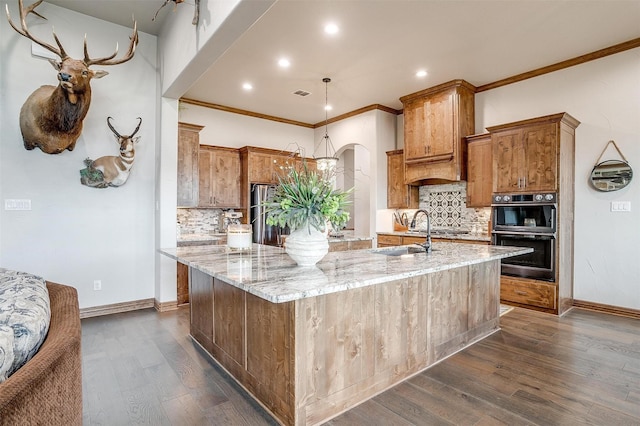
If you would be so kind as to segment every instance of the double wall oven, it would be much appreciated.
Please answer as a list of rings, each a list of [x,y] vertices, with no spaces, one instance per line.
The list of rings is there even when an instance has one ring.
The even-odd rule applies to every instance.
[[[555,255],[557,228],[557,193],[539,193],[537,194],[494,194],[492,205],[492,241],[493,245],[528,247],[533,249],[533,253],[502,259],[502,274],[555,282]]]

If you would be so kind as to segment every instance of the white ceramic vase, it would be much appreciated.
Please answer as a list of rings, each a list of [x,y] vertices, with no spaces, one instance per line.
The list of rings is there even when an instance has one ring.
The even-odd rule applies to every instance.
[[[285,250],[290,257],[300,266],[313,266],[325,256],[328,252],[329,246],[326,233],[321,232],[311,226],[304,225],[300,228],[293,231],[286,239]]]

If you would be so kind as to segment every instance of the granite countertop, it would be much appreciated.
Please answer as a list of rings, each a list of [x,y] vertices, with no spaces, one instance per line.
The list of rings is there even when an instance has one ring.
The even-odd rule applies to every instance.
[[[177,241],[177,247],[200,245],[217,245],[226,243],[226,233],[206,234],[189,233],[179,234]],[[372,240],[374,237],[368,236],[355,235],[354,231],[343,231],[343,237],[329,237],[328,239],[329,243],[338,242],[344,242],[357,241]]]
[[[433,239],[438,238],[459,240],[482,241],[491,242],[491,236],[487,234],[472,233],[464,232],[459,232],[444,230],[436,230],[431,232],[431,238]],[[401,236],[413,236],[426,238],[426,232],[421,231],[417,232],[401,231],[378,232],[378,234]]]
[[[270,246],[254,244],[249,252],[228,252],[226,245],[206,245],[159,249],[161,253],[250,293],[274,303],[279,303],[347,290],[454,268],[532,252],[532,248],[524,248],[438,242],[433,244],[433,252],[429,254],[423,252],[398,256],[387,256],[378,252],[401,247],[328,253],[315,267],[299,267],[281,248]]]
[[[214,245],[222,244],[226,244],[226,233],[207,234],[186,233],[180,234],[177,238],[177,246],[209,245],[216,244]]]
[[[336,242],[343,242],[360,241],[373,240],[373,237],[369,236],[356,235],[353,230],[346,230],[342,231],[343,237],[334,237],[328,236],[329,243]]]

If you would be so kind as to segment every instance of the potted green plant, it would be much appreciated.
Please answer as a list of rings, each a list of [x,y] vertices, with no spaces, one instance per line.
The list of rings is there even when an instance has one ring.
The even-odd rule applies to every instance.
[[[273,195],[265,204],[265,208],[267,216],[266,223],[283,227],[288,226],[292,232],[286,239],[285,250],[299,265],[305,266],[315,265],[328,251],[327,233],[329,224],[335,230],[343,229],[350,217],[346,208],[350,203],[349,198],[351,190],[345,191],[338,189],[334,189],[326,175],[310,169],[304,162],[300,169],[292,168],[286,174],[279,177],[279,182]]]

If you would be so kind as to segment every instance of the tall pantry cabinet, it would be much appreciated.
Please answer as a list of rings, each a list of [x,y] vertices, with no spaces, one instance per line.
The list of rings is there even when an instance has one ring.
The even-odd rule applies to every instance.
[[[566,112],[486,128],[491,134],[493,153],[493,192],[507,194],[552,192],[557,193],[557,229],[555,237],[555,282],[551,282],[507,276],[501,276],[501,299],[509,303],[563,315],[573,304],[573,272],[575,151],[575,129],[581,123]]]

